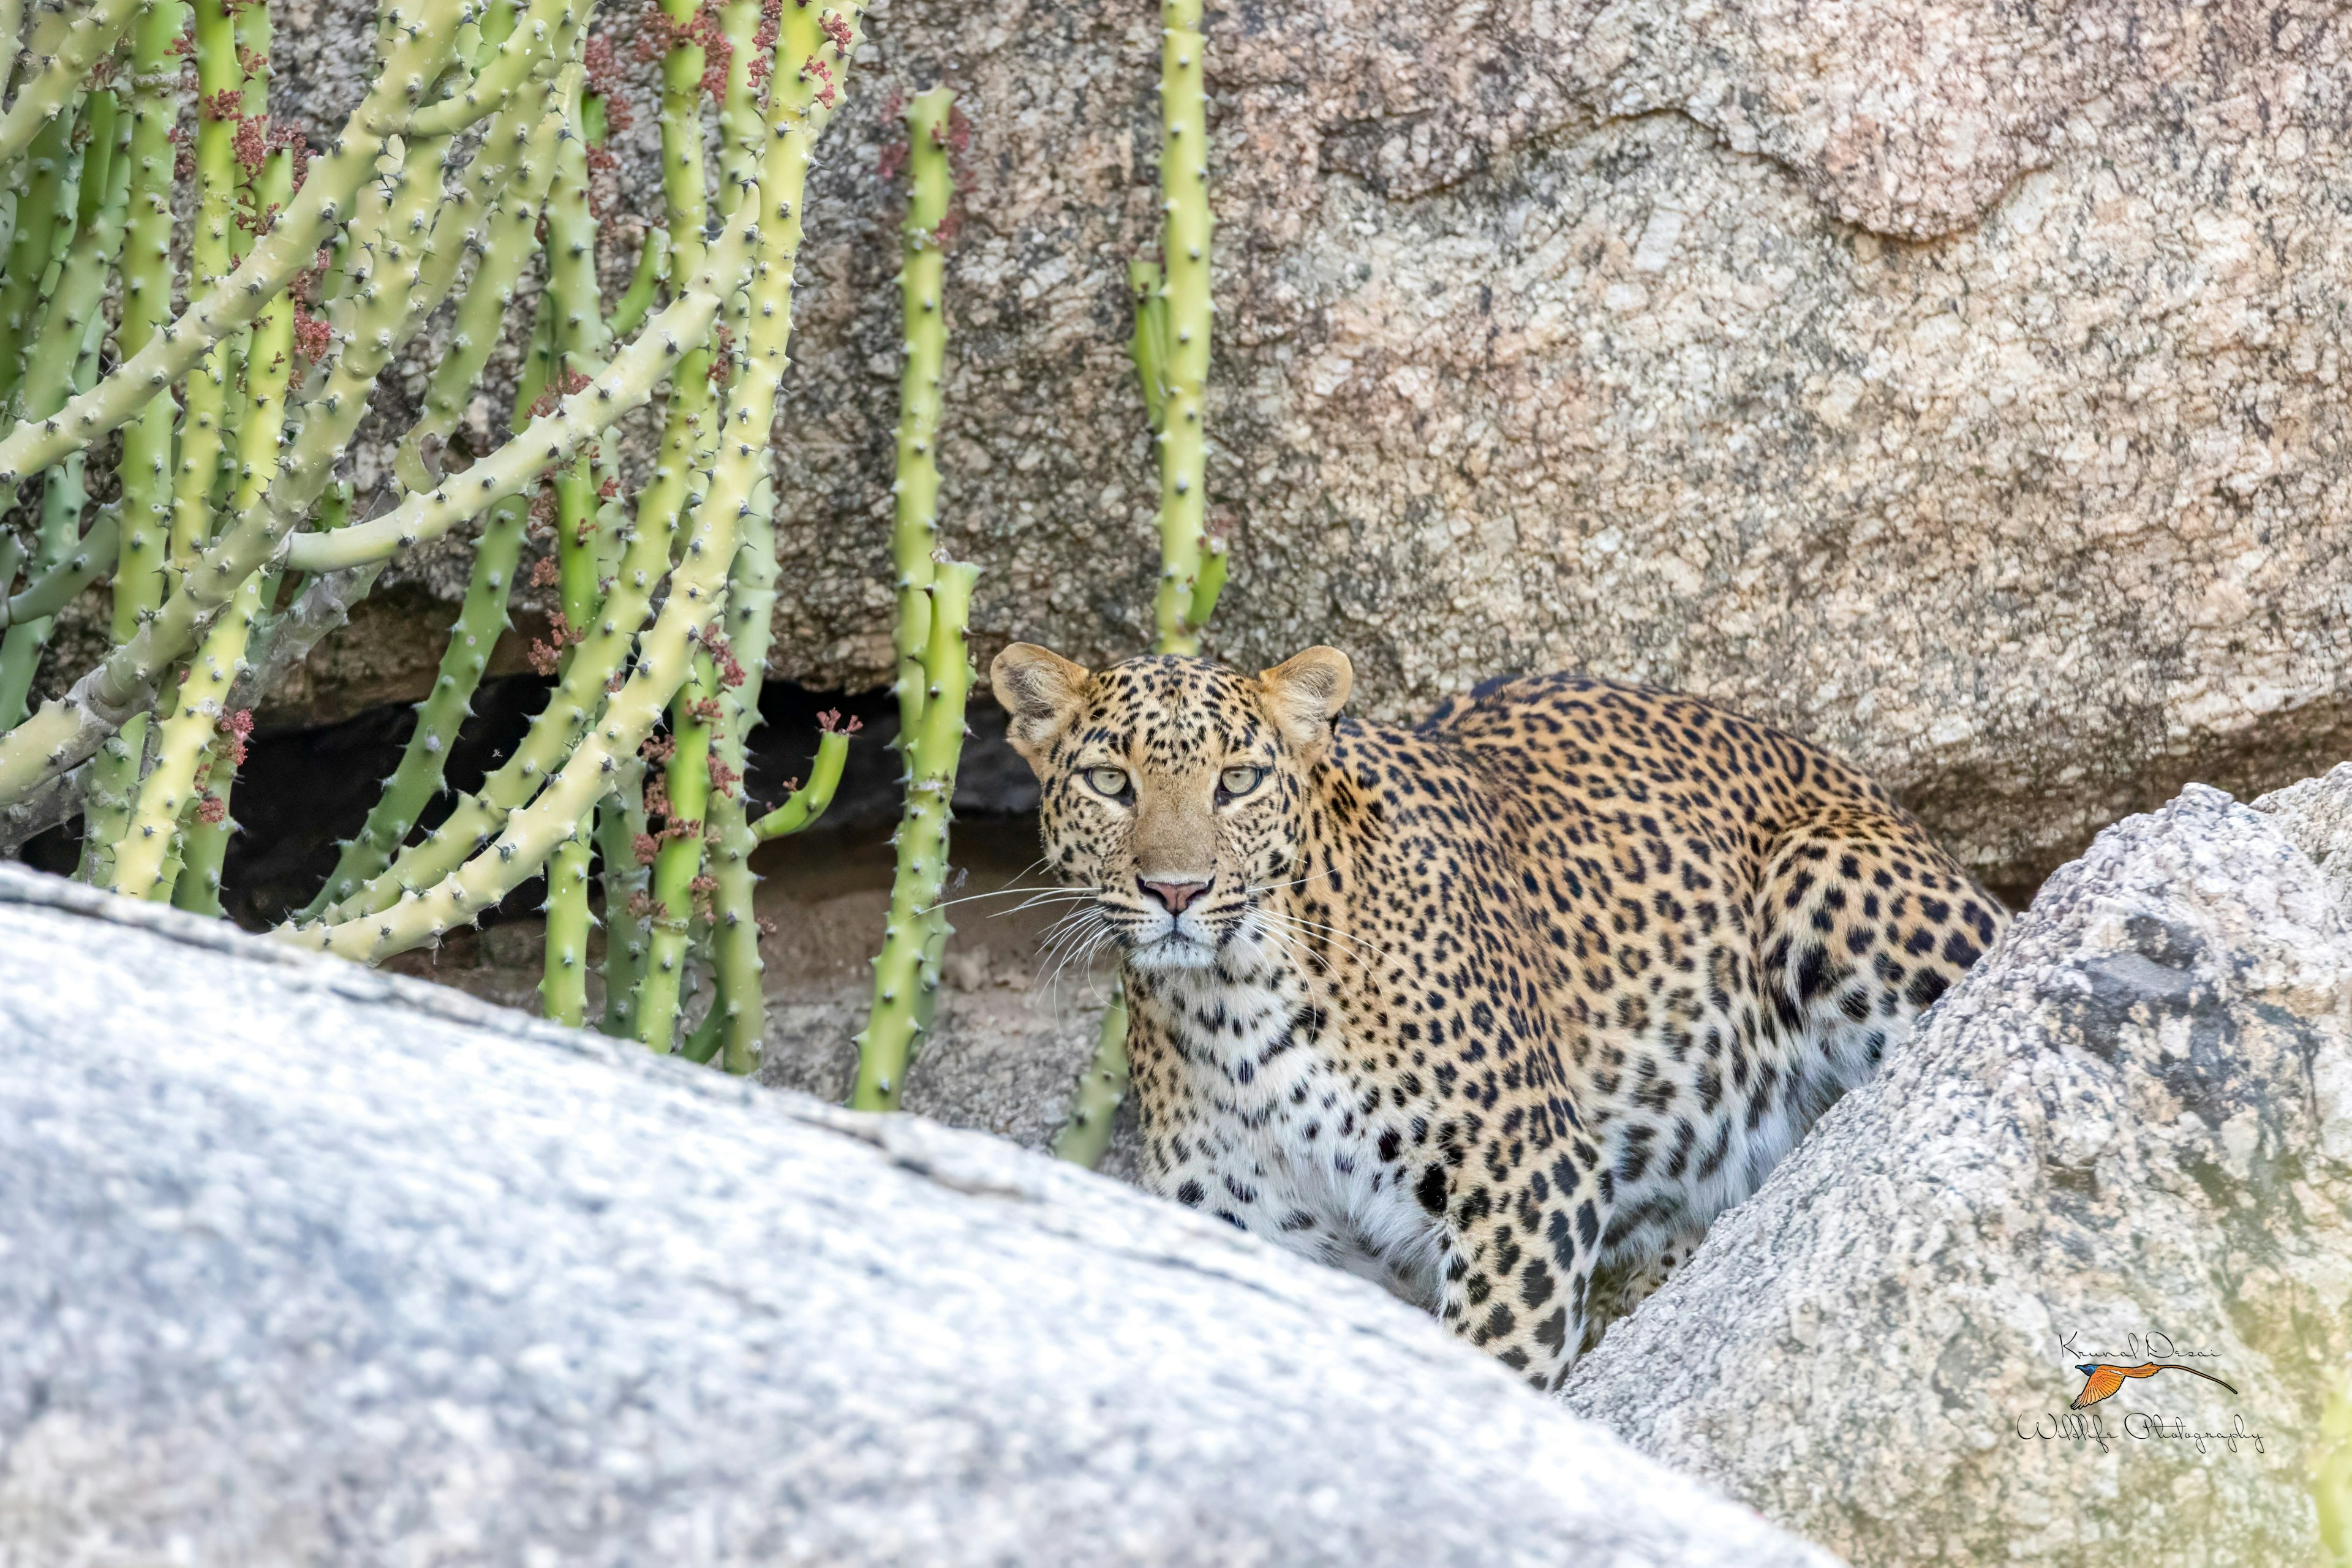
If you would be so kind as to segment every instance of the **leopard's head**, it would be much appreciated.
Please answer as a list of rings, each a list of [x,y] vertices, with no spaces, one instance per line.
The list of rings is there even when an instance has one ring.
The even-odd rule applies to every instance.
[[[1253,678],[1201,658],[1146,656],[1094,672],[1035,645],[1015,644],[996,657],[991,670],[995,695],[1010,714],[1009,738],[1040,779],[1043,835],[1047,863],[1064,882],[1093,890],[1091,911],[1133,965],[1145,969],[1205,968],[1223,945],[1255,928],[1249,918],[1261,899],[1298,876],[1307,837],[1310,771],[1330,745],[1332,722],[1349,692],[1353,673],[1344,654],[1317,647]]]

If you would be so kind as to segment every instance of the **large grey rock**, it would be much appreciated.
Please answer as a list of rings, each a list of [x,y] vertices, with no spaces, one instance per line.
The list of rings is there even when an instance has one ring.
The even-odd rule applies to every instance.
[[[1232,522],[1236,563],[1212,647],[1253,668],[1321,639],[1347,648],[1368,710],[1398,718],[1502,670],[1579,668],[1702,691],[1835,747],[1885,780],[1976,870],[2001,887],[2029,886],[2122,814],[2158,805],[2192,777],[2252,795],[2352,754],[2352,661],[2344,657],[2352,516],[2352,421],[2340,372],[2352,341],[2352,95],[2345,8],[2330,0],[2084,0],[2058,8],[1910,1],[1296,0],[1213,11],[1210,56],[1221,268],[1212,501]],[[983,642],[1017,635],[1095,660],[1136,650],[1148,599],[1153,483],[1125,344],[1124,258],[1155,244],[1152,8],[895,0],[873,20],[877,70],[894,90],[940,74],[969,90],[977,126],[966,225],[951,259],[947,540],[987,566],[977,607]],[[873,176],[859,118],[820,190],[790,410],[779,660],[819,681],[878,683],[888,662],[881,528],[894,395],[891,194]]]
[[[1211,8],[1213,171],[1220,229],[1212,500],[1234,531],[1235,568],[1212,646],[1253,668],[1323,639],[1350,652],[1367,709],[1396,717],[1496,671],[1573,666],[1701,690],[1835,746],[1888,782],[1971,867],[2002,888],[2029,886],[2108,822],[2201,778],[2250,796],[2352,753],[2352,665],[2343,637],[2352,551],[2351,414],[2342,378],[2352,319],[2352,104],[2344,6],[2326,0],[2084,0],[2060,6],[1813,0],[1290,0]],[[877,174],[891,100],[937,79],[958,86],[976,125],[950,274],[945,542],[981,563],[979,652],[1021,636],[1096,660],[1139,647],[1150,588],[1152,472],[1126,344],[1125,259],[1154,245],[1156,9],[1064,0],[889,0],[869,11],[870,45],[814,187],[788,404],[779,424],[786,512],[774,669],[812,686],[880,686],[890,664],[886,512],[896,403],[898,191]],[[322,125],[356,96],[372,0],[289,0],[272,105]],[[381,661],[327,652],[295,707],[327,714],[346,675],[373,692]],[[653,115],[641,112],[615,199],[649,202]],[[464,563],[433,558],[403,569],[450,594]],[[376,476],[388,420],[357,468]],[[424,353],[393,398],[421,388]]]
[[[1822,1564],[1832,1560],[1622,1447],[1368,1285],[1293,1259],[1096,1176],[910,1119],[872,1119],[645,1058],[423,985],[288,952],[208,924],[0,867],[0,1563],[852,1563]]]
[[[2032,908],[1875,1079],[1834,1108],[1750,1202],[1726,1215],[1682,1272],[1612,1331],[1570,1381],[1571,1406],[1864,1565],[2022,1561],[2064,1568],[2144,1562],[2246,1567],[2323,1560],[2303,1477],[2322,1405],[2352,1352],[2352,937],[2328,879],[2289,835],[2298,826],[2196,785],[2158,812],[2119,824],[2050,881]],[[2234,1384],[2235,1395],[2182,1373],[2161,1373],[2074,1416],[2080,1363],[2152,1360],[2194,1364]],[[2310,786],[2342,809],[2352,770]]]
[[[2344,8],[2327,0],[2085,0],[2056,9],[1951,3],[1633,0],[1297,0],[1213,12],[1211,57],[1221,269],[1212,499],[1234,527],[1235,570],[1212,646],[1253,668],[1321,639],[1349,651],[1369,710],[1403,717],[1497,671],[1576,667],[1703,691],[1836,747],[1885,780],[1972,867],[2000,886],[2030,885],[2109,822],[2200,777],[2250,795],[2352,752],[2352,663],[2343,654],[2352,516],[2352,420],[2339,376],[2352,327],[2352,97]],[[1034,0],[985,7],[896,0],[873,21],[879,71],[893,89],[940,74],[971,91],[977,128],[967,223],[952,258],[947,539],[987,566],[977,610],[985,641],[1016,635],[1102,659],[1140,646],[1154,489],[1125,345],[1124,258],[1153,244],[1153,11]],[[845,147],[811,212],[822,284],[806,294],[791,409],[780,661],[825,682],[879,682],[888,661],[880,527],[893,409],[890,195],[873,178],[864,143]]]

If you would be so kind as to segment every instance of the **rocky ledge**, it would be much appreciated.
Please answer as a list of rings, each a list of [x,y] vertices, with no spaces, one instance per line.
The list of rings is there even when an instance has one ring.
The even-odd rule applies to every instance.
[[[913,1118],[867,1118],[537,1024],[434,987],[286,952],[205,922],[0,867],[0,1562],[268,1563],[1397,1564],[1819,1565],[1832,1560],[1623,1447],[1367,1284],[1297,1260],[1103,1178]]]
[[[1994,952],[1935,1009],[1919,1037],[1826,1117],[1752,1201],[1726,1215],[1683,1271],[1611,1333],[1570,1379],[1569,1403],[1658,1459],[1709,1481],[1864,1566],[2020,1561],[2063,1568],[2147,1562],[2254,1567],[2324,1561],[2305,1479],[2323,1408],[2352,1353],[2352,766],[2246,805],[2196,785],[2158,812],[2120,822],[2053,879]],[[2073,1411],[2088,1364],[2189,1366],[2129,1379],[2105,1401]]]

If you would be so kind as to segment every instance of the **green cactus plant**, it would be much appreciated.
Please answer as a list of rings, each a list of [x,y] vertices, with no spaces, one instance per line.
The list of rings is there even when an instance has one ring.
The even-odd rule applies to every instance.
[[[9,627],[53,616],[110,569],[118,542],[120,505],[101,510],[74,543],[71,554],[27,581],[13,594],[0,600],[0,627]]]
[[[926,700],[919,731],[911,740],[906,809],[896,837],[898,866],[882,948],[875,962],[874,998],[866,1029],[857,1037],[859,1065],[850,1103],[860,1110],[897,1110],[908,1069],[924,1041],[938,980],[932,937],[942,931],[937,911],[945,880],[952,795],[965,727],[964,705],[971,677],[966,642],[970,595],[979,569],[967,563],[938,563],[927,595],[931,604],[925,653]]]
[[[110,532],[89,543],[79,532],[79,522],[87,496],[83,457],[79,454],[49,472],[42,499],[35,552],[29,564],[36,575],[22,593],[9,599],[7,630],[0,636],[0,722],[13,723],[21,719],[36,665],[54,626],[55,612],[66,600],[64,590],[78,579],[89,580],[76,565],[94,566],[96,551],[110,540]],[[86,382],[94,373],[97,356],[94,341],[76,360],[75,379]]]
[[[934,86],[908,105],[906,163],[910,195],[902,230],[901,318],[904,355],[894,485],[893,558],[897,579],[896,679],[905,811],[898,834],[899,858],[867,1029],[858,1037],[861,1064],[853,1103],[873,1108],[896,1107],[908,1067],[933,1024],[941,958],[950,929],[939,901],[948,851],[949,807],[962,731],[962,676],[943,682],[940,662],[952,641],[959,670],[971,571],[937,563],[939,472],[936,457],[946,340],[944,248],[953,198],[951,141],[956,119],[952,91]],[[944,690],[955,692],[951,745],[933,725],[930,708]],[[942,572],[955,576],[960,586],[940,593]]]
[[[99,340],[103,334],[102,298],[119,256],[128,208],[130,120],[120,111],[119,94],[104,89],[86,95],[78,134],[84,142],[76,190],[73,234],[44,300],[37,331],[31,335],[16,392],[16,412],[26,420],[50,417],[94,377]],[[44,489],[31,570],[46,574],[74,555],[79,542],[85,489],[85,454],[76,453],[49,472]],[[0,637],[0,730],[22,719],[34,671],[55,622],[44,615],[15,622]]]
[[[618,419],[648,401],[665,376],[689,372],[697,351],[688,347],[708,332],[717,315],[717,294],[691,289],[653,321],[603,374],[531,423],[510,442],[427,493],[413,494],[383,516],[327,534],[296,534],[283,548],[289,568],[314,572],[339,570],[389,557],[404,548],[441,536],[535,483],[542,469],[564,464]]]
[[[0,0],[0,94],[5,94],[10,86],[20,48],[20,38],[24,17],[22,0]],[[0,573],[0,586],[5,586],[5,573]]]
[[[241,395],[235,403],[228,515],[238,515],[258,504],[276,475],[283,437],[286,400],[293,380],[295,300],[282,293],[268,302],[238,340],[231,360],[242,369]],[[247,6],[236,16],[236,53],[245,75],[241,134],[248,143],[238,151],[240,201],[256,234],[291,198],[294,174],[292,148],[265,135],[270,26],[268,6]],[[181,824],[180,864],[170,894],[176,907],[215,916],[220,915],[219,882],[231,831],[230,804],[243,734],[233,731],[231,742],[212,744],[196,782],[196,801]],[[278,574],[265,569],[240,588],[230,615],[208,635],[204,658],[218,658],[213,644],[244,626],[248,647],[276,595]],[[236,660],[239,674],[247,666],[241,650]]]
[[[908,108],[907,163],[911,193],[902,230],[901,317],[904,356],[896,458],[892,551],[897,577],[896,679],[902,750],[918,734],[927,682],[924,657],[930,621],[929,588],[938,538],[939,472],[936,455],[946,340],[943,237],[954,192],[948,141],[953,110],[953,92],[937,86],[916,98]]]
[[[650,312],[662,283],[668,276],[669,244],[667,228],[656,227],[646,230],[633,279],[615,305],[607,324],[608,335],[614,340],[634,334]]]
[[[237,57],[234,16],[224,0],[194,0],[193,34],[197,82],[197,121],[193,137],[193,169],[197,184],[190,253],[194,287],[211,289],[233,271],[237,175],[235,139],[242,115],[246,72]],[[225,446],[228,395],[236,355],[227,332],[204,356],[184,386],[185,416],[179,440],[170,537],[170,560],[184,569],[212,536],[212,500]],[[276,294],[259,308],[266,310],[276,303]]]
[[[96,0],[87,11],[73,18],[53,46],[36,52],[39,64],[32,74],[15,82],[15,100],[0,118],[0,165],[22,152],[48,122],[63,115],[89,79],[93,67],[107,57],[143,0]]]
[[[548,895],[545,902],[542,976],[540,987],[542,1016],[577,1028],[585,1022],[592,922],[590,890],[593,807],[553,847],[547,863]]]
[[[1115,1128],[1117,1114],[1130,1084],[1125,1042],[1129,1020],[1122,995],[1115,988],[1099,1024],[1096,1051],[1076,1090],[1071,1106],[1052,1146],[1056,1157],[1093,1169],[1099,1165]]]
[[[558,687],[520,745],[476,792],[461,795],[447,819],[423,840],[400,851],[387,868],[321,911],[320,917],[333,921],[385,909],[407,893],[436,883],[496,835],[510,814],[529,802],[572,749],[603,701],[607,682],[619,675],[671,557],[673,526],[691,477],[691,433],[680,426],[670,429],[650,485],[640,495],[635,528],[595,621],[563,665]]]
[[[718,451],[707,488],[688,511],[685,547],[660,615],[638,640],[635,661],[561,768],[528,804],[508,815],[494,841],[429,887],[404,891],[395,903],[330,924],[282,928],[289,941],[370,961],[412,947],[473,918],[535,872],[606,793],[613,771],[645,741],[690,673],[690,658],[722,595],[734,561],[740,519],[766,465],[767,436],[789,341],[792,288],[810,148],[838,100],[837,82],[855,46],[855,12],[811,14],[787,14],[778,41],[772,127],[756,198],[748,191],[725,239],[711,247],[697,280],[708,278],[709,262],[724,262],[734,235],[754,237],[750,342],[719,426],[710,432]],[[780,62],[804,61],[788,74]]]
[[[426,698],[416,705],[417,719],[401,757],[359,832],[341,847],[336,866],[305,916],[311,919],[386,866],[441,784],[450,753],[498,637],[509,626],[509,602],[528,519],[528,507],[512,500],[494,510],[476,543],[475,561],[465,596]]]
[[[17,183],[16,217],[4,269],[0,269],[0,405],[13,398],[21,374],[25,351],[46,310],[53,255],[58,244],[71,236],[80,164],[73,144],[79,116],[60,116],[46,124],[26,153],[13,169]]]
[[[605,346],[605,314],[594,271],[595,225],[588,207],[583,139],[567,136],[550,216],[550,278],[546,295],[552,343],[567,374],[582,374],[599,365]],[[558,846],[549,863],[542,1010],[546,1016],[577,1026],[585,1020],[593,810]],[[596,487],[591,457],[583,451],[558,473],[553,482],[559,597],[565,627],[591,625],[603,607],[598,557]]]
[[[225,700],[245,665],[246,648],[259,614],[262,586],[275,578],[266,568],[272,548],[308,510],[331,472],[331,456],[299,440],[287,443],[281,478],[240,514],[183,579],[182,590],[100,672],[135,650],[183,605],[192,633],[202,615],[203,647],[189,665],[159,731],[158,761],[146,774],[114,858],[111,888],[135,896],[166,899],[182,847],[181,818],[202,805],[196,777],[214,753],[230,713]],[[394,178],[397,192],[364,247],[372,258],[353,297],[354,339],[339,356],[318,401],[331,416],[322,423],[337,451],[348,439],[408,310],[420,268],[415,247],[402,237],[430,232],[429,215],[440,194],[436,171],[446,141],[418,139]],[[226,602],[227,615],[207,614],[194,602],[206,595],[208,563],[211,590]],[[249,557],[226,559],[232,545],[242,545]]]
[[[208,287],[139,353],[129,356],[49,420],[17,422],[0,441],[0,487],[15,486],[26,474],[39,472],[135,417],[156,392],[184,376],[196,361],[234,331],[243,328],[303,269],[352,209],[359,190],[409,121],[409,100],[437,75],[452,47],[459,13],[423,6],[412,20],[399,11],[385,66],[324,155],[311,162],[302,190],[231,274]]]
[[[856,47],[859,7],[781,0],[662,0],[664,224],[646,231],[629,286],[608,314],[598,287],[588,156],[620,110],[591,42],[584,0],[393,0],[378,19],[379,76],[304,177],[293,142],[268,130],[269,13],[237,0],[92,0],[74,14],[0,0],[0,78],[22,76],[0,124],[0,163],[18,177],[0,213],[0,503],[38,479],[40,529],[0,543],[0,704],[30,677],[37,624],[110,569],[116,574],[111,647],[37,714],[0,713],[0,835],[13,847],[37,818],[84,803],[84,878],[216,914],[231,780],[258,692],[343,616],[398,551],[479,521],[474,574],[402,764],[289,941],[373,961],[478,917],[544,866],[550,879],[545,1011],[584,1021],[594,858],[604,861],[606,1026],[669,1050],[688,1009],[688,975],[709,973],[711,1002],[682,1049],[740,1073],[755,1065],[763,1019],[751,851],[816,819],[839,785],[852,726],[827,724],[807,786],[755,821],[740,789],[776,586],[769,433],[787,353],[808,168]],[[970,671],[963,637],[974,568],[934,562],[951,99],[936,89],[916,104],[904,304],[909,349],[896,530],[909,805],[869,1045],[896,1084],[928,1027],[947,926],[938,904]],[[552,494],[556,690],[510,758],[422,843],[409,844],[506,619],[536,489]],[[456,326],[373,517],[354,524],[338,471],[393,358],[454,294]],[[496,450],[443,460],[482,379],[543,224],[547,279],[523,385],[530,416]],[[662,435],[653,473],[630,503],[612,494],[627,473],[601,439],[625,414],[658,399]],[[196,70],[188,241],[173,265],[172,168],[183,49]],[[84,465],[120,429],[119,501],[85,517]],[[119,361],[100,375],[101,301],[120,297]],[[649,834],[644,746],[667,745]],[[718,188],[706,186],[704,99],[716,107]],[[118,89],[94,71],[127,37],[130,77]]]
[[[558,167],[556,150],[564,119],[533,97],[505,110],[488,136],[468,183],[479,192],[480,211],[462,243],[436,244],[436,253],[454,256],[469,248],[478,257],[468,285],[459,296],[447,352],[430,372],[423,411],[396,447],[394,471],[409,491],[430,491],[438,481],[425,454],[437,451],[460,424],[472,392],[499,341],[523,273],[540,251],[535,228]]]
[[[347,340],[298,436],[289,438],[280,477],[264,506],[233,522],[177,580],[176,588],[131,640],[0,738],[0,805],[14,804],[83,763],[135,712],[143,711],[165,669],[188,654],[246,580],[309,512],[331,479],[332,467],[365,410],[375,376],[389,357],[400,316],[380,321],[382,303],[367,301],[371,328]],[[25,472],[44,469],[123,424],[230,329],[249,322],[261,302],[283,288],[341,209],[331,197],[339,188],[348,199],[364,170],[348,167],[355,157],[373,164],[394,135],[402,104],[438,70],[457,19],[427,11],[392,31],[387,67],[347,123],[345,140],[314,165],[302,191],[231,278],[205,294],[147,345],[47,421],[20,421],[0,442],[0,491],[13,487]],[[440,145],[420,140],[405,159],[386,159],[385,181],[404,194],[423,186],[425,171],[408,165],[422,152],[438,166]],[[421,227],[431,202],[422,195],[402,197]]]
[[[664,821],[653,869],[649,947],[635,1010],[636,1037],[654,1050],[666,1053],[673,1048],[696,900],[708,893],[699,883],[710,791],[709,758],[717,710],[717,682],[709,651],[698,648],[692,654],[689,676],[672,700],[664,792],[659,795]]]
[[[759,921],[753,907],[758,879],[749,863],[760,839],[749,816],[743,787],[749,734],[760,719],[758,703],[770,635],[777,574],[773,539],[772,485],[764,479],[756,487],[745,519],[724,616],[735,682],[721,685],[710,768],[713,777],[708,810],[711,888],[708,942],[714,994],[700,1033],[730,1073],[749,1073],[756,1065],[766,1026]]]
[[[598,804],[595,834],[604,891],[605,952],[603,973],[605,1001],[602,1029],[614,1037],[635,1038],[635,1006],[649,942],[650,867],[637,858],[635,847],[649,835],[642,801],[646,764],[640,757],[616,758],[612,786]]]
[[[1162,0],[1161,261],[1131,261],[1129,276],[1136,310],[1131,348],[1159,458],[1160,569],[1155,604],[1158,652],[1195,655],[1227,576],[1227,546],[1207,530],[1205,498],[1205,386],[1210,360],[1212,217],[1208,197],[1205,58],[1202,0]],[[1093,1168],[1106,1153],[1129,1079],[1124,1000],[1115,990],[1102,1020],[1094,1053],[1073,1095],[1072,1108],[1054,1143],[1057,1156]]]
[[[372,963],[433,940],[441,932],[470,922],[535,873],[604,794],[609,774],[648,737],[687,675],[697,633],[723,589],[725,567],[736,541],[732,508],[740,504],[740,492],[716,507],[697,507],[685,561],[672,578],[668,600],[652,627],[642,636],[631,670],[563,765],[529,805],[509,815],[495,840],[428,888],[409,891],[389,907],[331,923],[280,929],[289,941]]]
[[[330,920],[385,909],[408,890],[438,881],[499,831],[509,813],[526,804],[571,749],[625,660],[670,558],[670,544],[694,479],[707,401],[707,384],[687,359],[677,365],[664,438],[653,479],[639,497],[635,527],[615,541],[625,550],[600,612],[562,665],[562,681],[521,745],[477,793],[462,797],[447,820],[422,843],[405,849],[389,868],[320,913]],[[693,324],[678,310],[691,299],[708,306],[716,288],[698,296],[694,289],[639,334],[639,345]],[[723,245],[739,246],[750,231],[738,222]],[[720,265],[732,265],[733,251],[721,254]],[[649,240],[658,268],[660,242]],[[457,384],[459,397],[470,375]],[[698,316],[706,332],[710,315]],[[480,336],[486,353],[490,333]]]
[[[1211,216],[1208,195],[1204,38],[1202,33],[1202,0],[1164,0],[1162,7],[1162,275],[1156,297],[1160,416],[1156,437],[1161,479],[1160,518],[1162,567],[1154,610],[1160,652],[1198,654],[1201,625],[1192,617],[1206,547],[1204,402],[1211,340]]]
[[[417,136],[454,136],[498,111],[547,56],[568,57],[561,36],[579,24],[572,0],[533,0],[528,12],[489,50],[489,57],[457,93],[415,111],[409,121],[409,133]]]
[[[140,353],[169,321],[172,300],[172,185],[175,162],[172,138],[183,94],[173,49],[189,11],[174,0],[155,0],[134,24],[131,67],[131,131],[118,351],[126,356]],[[114,646],[126,644],[163,601],[171,513],[175,405],[166,393],[155,395],[123,429],[118,475],[121,512],[113,576],[110,635]],[[93,758],[85,803],[84,843],[79,875],[89,882],[110,878],[113,845],[127,822],[149,717],[133,714],[119,740]]]
[[[730,873],[734,904],[722,919],[715,902],[722,883],[701,873],[710,827],[723,837],[734,811],[722,804],[719,819],[711,820],[710,765],[714,727],[722,717],[721,691],[708,652],[697,656],[691,677],[674,700],[666,779],[666,822],[654,866],[646,961],[633,1016],[637,1038],[656,1050],[671,1049],[698,895],[709,905],[709,927],[757,938],[739,929],[751,916],[745,876]],[[811,120],[829,114],[837,95],[822,58],[828,46],[845,73],[855,18],[841,18],[837,33],[803,5],[789,19],[779,12],[772,75],[780,99]],[[714,11],[691,0],[665,0],[674,45],[665,62],[665,131],[683,116],[682,103],[708,87]],[[773,216],[798,234],[800,190],[807,169],[808,142],[792,137],[789,120],[778,120],[762,165],[760,189],[781,194]],[[669,211],[674,237],[692,227],[700,189],[698,134],[689,155],[664,162],[672,174]],[[719,460],[722,468],[740,466],[746,482],[739,525],[763,539],[758,513],[766,482],[766,463],[751,461],[750,443],[738,438]],[[729,974],[739,1021],[733,1063],[747,1071],[750,1026],[744,1016],[751,1005],[738,948]],[[782,345],[756,286],[739,321],[752,357],[771,340]],[[771,406],[782,365],[759,372]],[[730,654],[730,685],[740,688],[752,679]],[[796,58],[806,62],[788,79],[780,69]],[[674,188],[690,168],[694,183],[691,192]],[[736,405],[730,405],[728,427],[740,430]],[[737,9],[738,26],[755,13]],[[740,585],[740,570],[730,570],[730,585]],[[732,39],[724,41],[730,57],[738,51]]]
[[[856,731],[856,721],[842,728],[837,714],[823,717],[824,728],[807,783],[794,790],[785,801],[751,825],[755,837],[763,842],[802,832],[823,816],[834,797],[845,764],[851,735]]]

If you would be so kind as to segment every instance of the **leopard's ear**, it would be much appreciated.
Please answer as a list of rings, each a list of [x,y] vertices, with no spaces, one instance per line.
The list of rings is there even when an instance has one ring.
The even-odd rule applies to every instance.
[[[1344,704],[1352,688],[1352,668],[1347,657],[1336,648],[1319,645],[1304,651],[1277,666],[1261,672],[1258,679],[1270,712],[1289,745],[1308,761],[1318,758],[1329,741],[1331,722]]]
[[[1044,755],[1055,739],[1078,715],[1089,670],[1037,645],[1015,643],[1003,649],[991,664],[991,680],[996,699],[1011,716],[1007,736],[1015,750],[1042,773]]]

